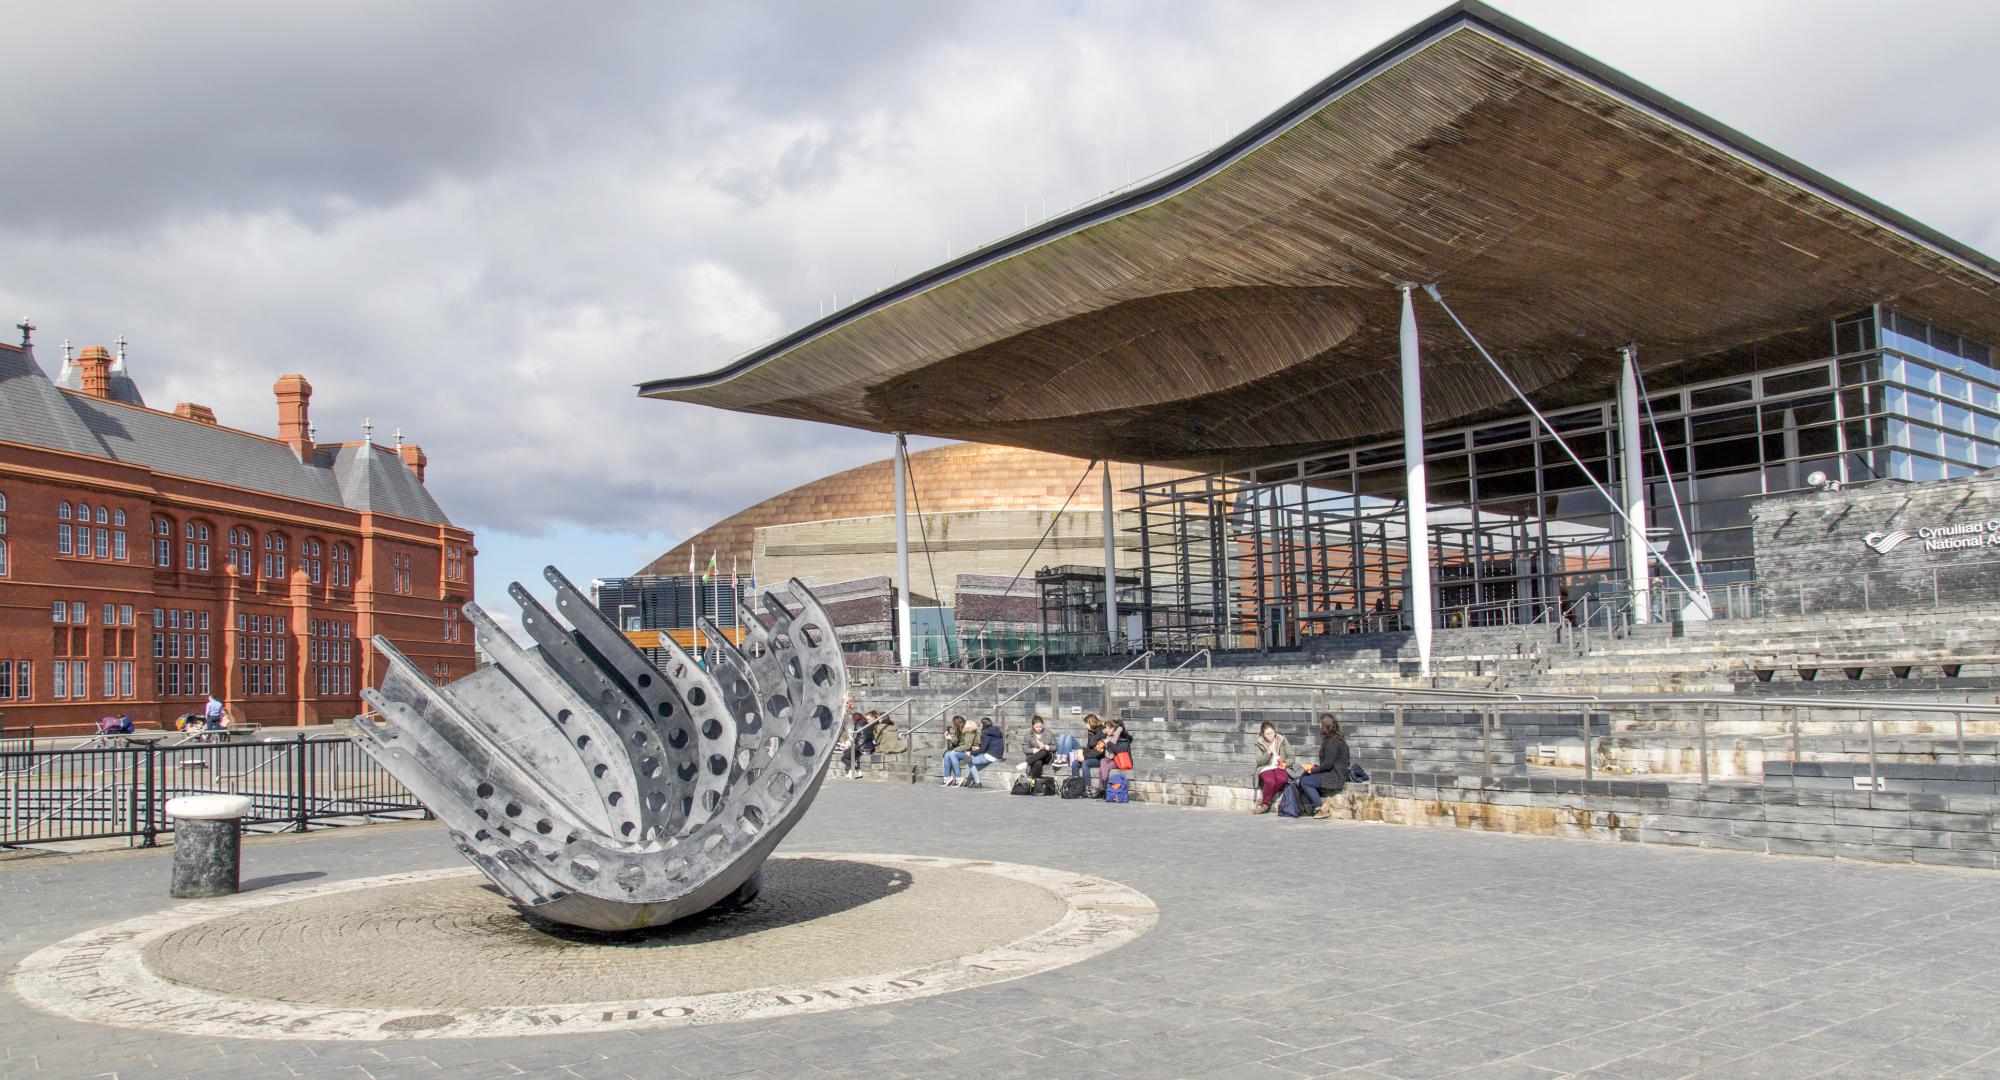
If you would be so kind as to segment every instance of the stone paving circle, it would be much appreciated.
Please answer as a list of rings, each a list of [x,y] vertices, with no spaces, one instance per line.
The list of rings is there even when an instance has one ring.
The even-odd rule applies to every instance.
[[[468,868],[412,872],[189,903],[78,934],[27,957],[13,975],[14,992],[31,1005],[74,1020],[218,1037],[366,1040],[479,1037],[711,1024],[903,1001],[1026,976],[1087,959],[1137,938],[1158,920],[1147,896],[1108,880],[1018,864],[892,855],[800,854],[770,859],[759,900],[741,911],[707,915],[655,930],[605,938],[539,923],[525,916]]]

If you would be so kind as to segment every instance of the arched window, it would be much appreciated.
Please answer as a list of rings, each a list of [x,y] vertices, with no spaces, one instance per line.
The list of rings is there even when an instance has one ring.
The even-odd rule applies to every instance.
[[[6,576],[8,573],[8,553],[6,541],[0,538],[0,576]]]
[[[95,511],[95,519],[98,524],[109,524],[109,508],[102,506],[98,506]]]
[[[346,543],[335,543],[331,554],[331,584],[337,587],[352,587],[352,550]]]
[[[153,522],[153,548],[155,565],[159,568],[169,569],[173,567],[173,553],[175,529],[173,520],[163,517],[156,517]]]
[[[65,501],[59,501],[58,506],[58,519],[65,521],[70,520],[72,516],[72,511],[70,505]]]
[[[324,570],[322,557],[323,553],[322,541],[309,537],[302,540],[299,548],[300,562],[307,574],[310,582],[314,585],[323,584]]]
[[[264,575],[267,579],[281,581],[286,578],[286,560],[287,538],[281,533],[272,532],[264,534]]]
[[[245,578],[255,577],[255,538],[251,529],[232,527],[229,531],[230,563],[232,573]]]
[[[183,525],[184,554],[184,570],[208,572],[211,567],[210,545],[211,529],[207,523],[190,520]]]

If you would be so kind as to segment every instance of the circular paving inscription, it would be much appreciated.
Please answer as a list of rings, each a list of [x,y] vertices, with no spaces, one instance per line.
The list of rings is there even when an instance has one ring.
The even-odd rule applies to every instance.
[[[72,1019],[211,1036],[308,1039],[452,1038],[627,1029],[726,1022],[901,1001],[1011,979],[1073,963],[1124,944],[1151,927],[1158,913],[1146,896],[1107,880],[1012,864],[887,855],[797,855],[770,859],[759,899],[743,910],[697,917],[666,928],[617,937],[590,935],[535,922],[515,909],[470,868],[400,874],[190,903],[79,934],[31,955],[13,974],[14,990],[29,1004]]]

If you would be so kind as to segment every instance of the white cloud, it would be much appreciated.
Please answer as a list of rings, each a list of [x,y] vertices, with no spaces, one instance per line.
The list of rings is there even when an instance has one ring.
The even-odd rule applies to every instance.
[[[324,438],[357,438],[363,416],[426,445],[434,491],[457,521],[551,538],[573,529],[677,537],[796,483],[886,454],[883,437],[636,400],[633,383],[703,369],[891,280],[1200,151],[1435,8],[1433,3],[1079,3],[1055,0],[999,5],[597,5],[581,13],[522,3],[405,5],[383,2],[319,8],[262,4],[19,6],[8,13],[9,64],[0,68],[0,249],[8,254],[0,306],[36,316],[46,340],[132,338],[132,369],[153,402],[206,401],[230,424],[271,430],[270,383],[283,371],[307,374]],[[1973,245],[2000,249],[2000,226],[1984,178],[2000,171],[2000,141],[1984,84],[2000,5],[1588,3],[1521,0],[1514,15]],[[633,566],[571,567],[585,578]]]

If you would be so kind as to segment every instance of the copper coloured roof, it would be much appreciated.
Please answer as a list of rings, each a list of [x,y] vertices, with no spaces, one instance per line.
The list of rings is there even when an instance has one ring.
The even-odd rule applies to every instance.
[[[1398,282],[1434,282],[1528,392],[1550,405],[1605,396],[1615,380],[1615,347],[1635,341],[1649,377],[1787,334],[1803,336],[1837,316],[1880,301],[1988,342],[2000,342],[2000,264],[1618,74],[1480,3],[1459,3],[1386,43],[1204,158],[892,286],[707,374],[644,383],[640,394],[746,412],[1128,460],[1211,466],[1400,431],[1396,354]],[[1427,425],[1511,411],[1509,394],[1430,303],[1420,299]]]

